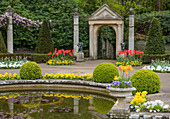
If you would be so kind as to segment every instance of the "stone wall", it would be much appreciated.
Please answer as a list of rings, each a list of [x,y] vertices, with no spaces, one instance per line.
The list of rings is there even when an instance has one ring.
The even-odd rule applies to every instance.
[[[139,40],[135,42],[135,47],[134,45],[135,49],[136,50],[144,51],[144,50],[146,43],[146,41],[142,40]],[[167,53],[165,54],[170,54],[170,43],[166,43],[165,48],[166,48],[165,52]]]

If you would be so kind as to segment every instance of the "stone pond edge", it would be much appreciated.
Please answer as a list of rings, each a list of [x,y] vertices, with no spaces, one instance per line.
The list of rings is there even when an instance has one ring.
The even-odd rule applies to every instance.
[[[25,89],[36,89],[37,86],[39,90],[40,89],[42,88],[42,89],[46,88],[48,89],[61,88],[66,89],[70,88],[74,90],[94,90],[94,92],[100,92],[104,93],[109,94],[109,92],[106,88],[108,85],[108,83],[98,83],[90,81],[76,80],[57,79],[39,79],[37,80],[1,80],[0,83],[0,91],[10,90]],[[129,119],[137,119],[141,118],[146,119],[160,119],[164,118],[166,119],[170,119],[170,114],[168,113],[158,113],[140,112],[130,112],[130,114],[128,116]],[[113,116],[115,115],[111,115],[109,116]]]

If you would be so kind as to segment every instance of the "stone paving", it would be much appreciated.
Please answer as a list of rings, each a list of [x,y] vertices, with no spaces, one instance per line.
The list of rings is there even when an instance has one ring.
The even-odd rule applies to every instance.
[[[76,73],[81,72],[81,74],[89,73],[92,74],[95,67],[99,64],[105,62],[110,62],[115,64],[117,62],[113,60],[94,60],[94,61],[76,62],[75,61],[75,65],[65,66],[51,66],[44,64],[46,63],[39,64],[42,70],[42,74],[49,73],[54,73],[52,74],[61,73]],[[161,82],[161,88],[159,93],[154,94],[150,94],[149,97],[150,100],[161,100],[165,102],[165,103],[170,105],[170,73],[156,73],[159,75]],[[4,74],[5,72],[12,73],[12,74],[15,73],[19,74],[19,69],[0,69],[0,74]],[[136,71],[142,68],[145,65],[138,67],[133,67],[134,69],[131,74],[131,75]]]

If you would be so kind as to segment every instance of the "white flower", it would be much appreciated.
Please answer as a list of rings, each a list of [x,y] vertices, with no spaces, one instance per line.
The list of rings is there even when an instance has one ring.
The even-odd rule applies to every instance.
[[[149,110],[149,112],[152,112],[152,110]]]
[[[141,109],[137,109],[136,112],[139,112],[140,110]]]
[[[157,110],[157,112],[160,112],[160,110]]]
[[[153,110],[154,113],[156,113],[156,110]]]
[[[138,108],[140,107],[135,105],[135,109]]]
[[[164,104],[163,109],[165,109],[169,108],[169,105],[165,105]]]

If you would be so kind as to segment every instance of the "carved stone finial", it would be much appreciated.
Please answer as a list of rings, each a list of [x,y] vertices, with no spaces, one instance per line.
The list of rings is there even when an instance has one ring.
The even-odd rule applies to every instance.
[[[78,12],[78,8],[75,8],[74,11],[77,12]]]
[[[129,10],[129,12],[130,10],[129,15],[134,15],[135,14],[133,8],[130,8]]]
[[[8,7],[7,13],[8,11],[9,15],[12,15],[12,9],[10,5]]]
[[[79,15],[78,10],[78,8],[75,8],[74,11],[74,15],[77,16]]]
[[[9,4],[8,9],[11,9],[11,6]]]

